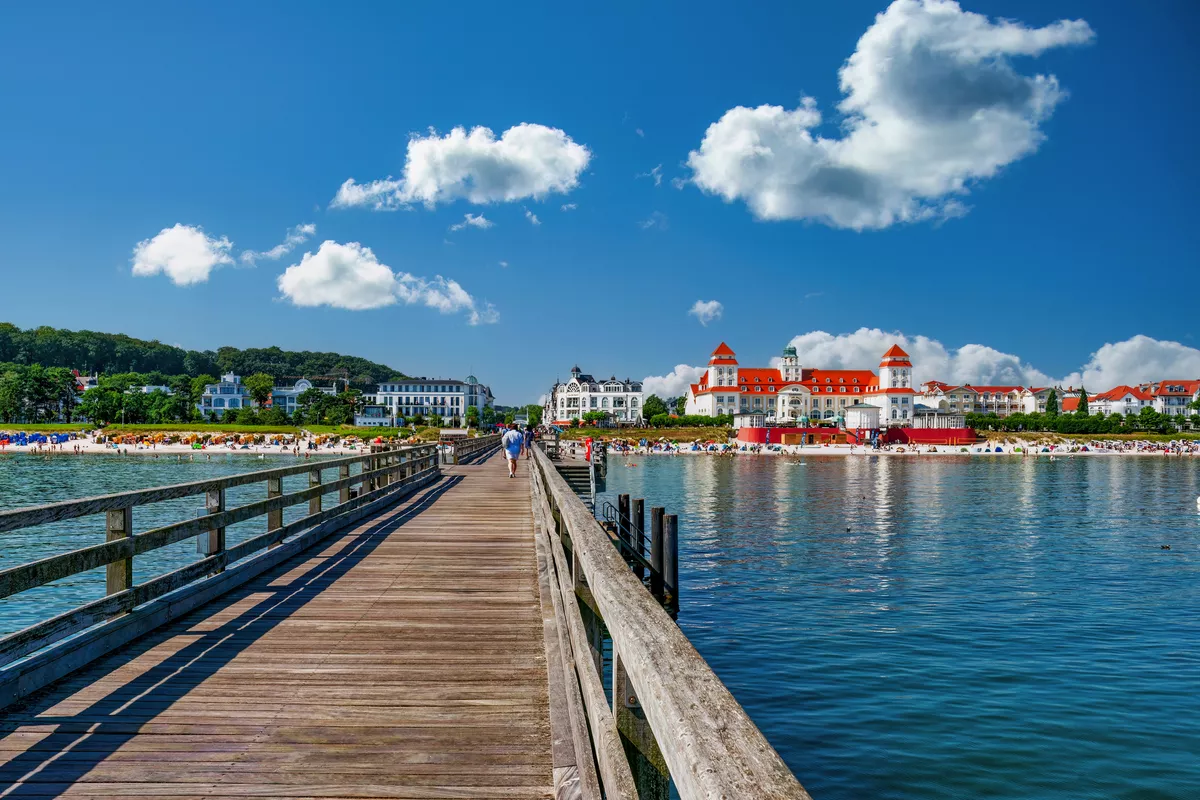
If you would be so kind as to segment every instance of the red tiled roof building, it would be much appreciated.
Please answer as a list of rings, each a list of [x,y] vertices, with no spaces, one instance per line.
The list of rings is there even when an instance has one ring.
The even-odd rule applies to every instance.
[[[711,354],[707,371],[688,390],[686,413],[712,416],[743,413],[760,413],[769,421],[779,424],[809,424],[819,420],[838,420],[845,417],[845,408],[861,403],[879,407],[882,425],[906,425],[912,423],[915,394],[912,383],[911,357],[895,344],[882,356],[878,375],[871,370],[806,368],[801,364],[794,346],[785,347],[777,368],[740,367],[733,350],[723,341]]]

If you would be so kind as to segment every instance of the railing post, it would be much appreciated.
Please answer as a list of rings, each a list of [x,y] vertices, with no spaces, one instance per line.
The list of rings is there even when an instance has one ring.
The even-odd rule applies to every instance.
[[[668,599],[667,606],[672,612],[677,613],[679,608],[678,551],[677,533],[678,529],[678,516],[673,514],[665,516],[663,538],[664,555],[663,562],[663,578]]]
[[[343,485],[339,491],[339,503],[345,503],[349,501],[350,497],[350,489],[349,485]],[[350,464],[344,464],[339,467],[339,480],[350,478]]]
[[[133,562],[131,557],[111,563],[106,566],[106,594],[111,595],[131,588],[133,584]],[[132,507],[108,511],[106,515],[106,541],[110,542],[132,537],[133,533],[132,516]]]
[[[320,494],[309,499],[309,515],[320,514],[322,503]],[[309,488],[321,485],[321,469],[314,469],[309,472]]]
[[[646,556],[645,539],[645,522],[644,499],[638,498],[632,501],[631,524],[631,532],[635,552],[644,557]],[[634,564],[634,574],[642,581],[645,577],[645,571],[642,563],[638,562]]]
[[[661,507],[651,507],[651,549],[650,560],[651,564],[650,587],[652,595],[661,603],[664,599],[664,582],[663,578],[664,564],[664,519],[665,509]]]
[[[283,509],[277,509],[267,512],[267,528],[268,532],[282,527],[283,523]],[[282,496],[282,478],[268,478],[267,483],[267,495],[268,499]],[[269,546],[272,548],[279,546],[283,542],[276,542]]]
[[[621,542],[627,546],[630,542],[630,495],[621,493],[618,497],[618,536]],[[626,555],[622,553],[623,558]]]
[[[639,800],[669,800],[670,777],[667,765],[636,695],[614,643],[612,678],[613,715],[637,789]]]
[[[215,556],[225,550],[225,527],[219,527],[200,535],[198,542],[198,549],[201,554],[207,557]],[[226,492],[224,488],[206,491],[205,502],[206,512],[210,515],[223,512],[226,508]],[[223,568],[218,568],[214,573],[223,571]]]

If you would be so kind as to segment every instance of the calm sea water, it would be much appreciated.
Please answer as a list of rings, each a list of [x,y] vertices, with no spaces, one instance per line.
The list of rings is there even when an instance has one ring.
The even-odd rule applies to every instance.
[[[872,798],[1198,798],[1200,789],[1200,460],[1155,458],[875,457],[738,458],[640,456],[610,459],[608,498],[624,491],[680,514],[681,626],[817,800]]]
[[[263,458],[239,454],[197,453],[194,461],[173,456],[52,455],[7,454],[0,455],[0,510],[130,490],[175,484],[301,463],[295,456],[267,455]],[[85,603],[103,598],[105,591],[105,569],[100,568],[0,600],[0,635],[4,635]],[[0,534],[0,568],[7,568],[41,558],[100,543],[105,541],[105,518],[103,514]],[[203,494],[134,509],[133,519],[135,533],[205,514]],[[198,560],[195,537],[134,558],[134,580],[140,582]],[[265,482],[228,490],[226,498],[227,508],[266,498]],[[227,546],[267,530],[265,516],[226,528]],[[284,478],[285,493],[307,487],[306,474]],[[285,524],[307,514],[306,503],[284,509]],[[352,475],[362,471],[355,464]]]

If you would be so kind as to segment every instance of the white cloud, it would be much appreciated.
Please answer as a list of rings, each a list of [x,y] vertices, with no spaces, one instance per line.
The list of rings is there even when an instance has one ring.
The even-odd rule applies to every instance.
[[[715,300],[705,301],[697,300],[688,312],[689,315],[694,315],[703,326],[707,326],[712,320],[721,318],[723,311],[723,304]]]
[[[165,228],[152,238],[139,242],[134,248],[132,262],[132,274],[136,276],[151,276],[161,273],[167,275],[174,284],[184,286],[207,281],[212,270],[220,266],[234,263],[230,253],[232,242],[226,237],[216,238],[206,235],[199,226],[189,226],[178,223],[170,228]]]
[[[638,137],[644,138],[645,134],[642,128],[635,128],[635,132]]]
[[[843,136],[829,139],[813,132],[823,121],[815,99],[805,96],[795,110],[771,105],[732,108],[709,127],[699,148],[688,155],[694,184],[729,201],[743,200],[759,220],[815,219],[831,226],[858,230],[886,227],[895,223],[962,215],[967,209],[960,199],[972,182],[992,177],[1003,167],[1035,151],[1044,137],[1039,127],[1065,95],[1054,75],[1022,75],[1012,68],[1011,57],[1036,56],[1049,49],[1089,42],[1094,34],[1086,22],[1063,20],[1039,29],[964,11],[953,0],[895,0],[860,38],[855,51],[839,70]]]
[[[647,218],[638,223],[639,227],[644,230],[654,229],[665,230],[669,227],[667,216],[661,212],[655,211]]]
[[[644,173],[638,173],[635,177],[635,179],[646,178],[651,178],[657,188],[662,182],[662,165],[661,163],[648,172]]]
[[[464,215],[464,220],[449,227],[449,231],[459,231],[468,227],[472,227],[480,229],[487,229],[493,227],[495,223],[485,218],[482,214],[478,215],[468,213]]]
[[[499,265],[503,268],[507,268],[510,264],[506,261],[501,260],[503,261],[499,261]]]
[[[672,185],[675,189],[679,190],[683,189],[689,182],[688,180],[682,177],[676,177],[671,180]]]
[[[573,203],[568,203],[561,206],[561,211],[565,212],[572,211],[577,209],[577,204]]]
[[[690,384],[697,383],[707,368],[680,364],[675,366],[673,371],[663,376],[648,376],[643,379],[643,390],[646,395],[654,394],[665,400],[666,399],[685,395]]]
[[[811,367],[877,369],[882,353],[893,344],[899,344],[912,358],[915,383],[936,379],[955,384],[1046,385],[1086,386],[1095,391],[1103,391],[1118,385],[1173,378],[1194,380],[1200,377],[1200,350],[1172,341],[1164,341],[1141,335],[1119,342],[1106,344],[1093,353],[1086,364],[1062,377],[1055,377],[1015,355],[980,344],[967,344],[954,349],[931,337],[884,331],[877,328],[861,328],[852,333],[835,335],[822,331],[813,331],[793,338],[790,343],[796,347],[802,365]]]
[[[342,244],[326,239],[316,253],[306,252],[299,263],[289,267],[276,281],[281,294],[297,306],[327,306],[351,310],[365,310],[392,305],[398,302],[423,305],[445,313],[467,312],[469,325],[498,322],[499,314],[490,303],[480,304],[455,281],[438,276],[432,279],[421,278],[405,272],[397,272],[379,261],[371,249],[356,242]]]
[[[802,366],[825,368],[866,369],[877,370],[882,355],[892,344],[897,344],[911,356],[915,383],[934,379],[952,383],[1046,385],[1052,378],[1014,356],[983,345],[969,344],[952,351],[937,340],[921,335],[909,336],[899,332],[886,332],[880,329],[863,327],[849,334],[834,335],[823,331],[813,331],[794,338],[788,343],[796,347]]]
[[[299,225],[289,230],[286,235],[284,241],[267,251],[261,252],[250,250],[243,251],[240,258],[243,263],[255,264],[258,259],[276,260],[290,252],[297,246],[303,243],[316,233],[316,224],[308,223]]]
[[[1157,340],[1142,334],[1123,341],[1105,344],[1092,354],[1088,362],[1078,370],[1063,378],[1064,385],[1080,385],[1100,391],[1123,384],[1134,385],[1140,382],[1165,379],[1194,380],[1200,377],[1200,350],[1177,342]]]
[[[532,225],[537,226],[541,224],[539,219],[536,214],[533,213],[527,209],[525,209],[524,213],[526,217]]]
[[[388,178],[360,184],[350,179],[343,183],[331,204],[335,207],[367,206],[379,210],[390,210],[419,202],[429,207],[461,199],[476,204],[517,201],[527,198],[541,198],[550,193],[566,193],[577,187],[579,176],[591,160],[591,152],[586,146],[576,143],[562,130],[537,124],[523,123],[506,130],[498,140],[491,129],[480,126],[469,130],[458,126],[443,137],[431,129],[427,136],[410,138],[402,179]]]

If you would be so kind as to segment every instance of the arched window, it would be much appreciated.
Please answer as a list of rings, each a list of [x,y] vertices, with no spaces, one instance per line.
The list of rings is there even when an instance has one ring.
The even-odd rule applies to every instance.
[[[892,409],[891,410],[891,418],[894,420],[898,418],[898,409],[894,408]]]

